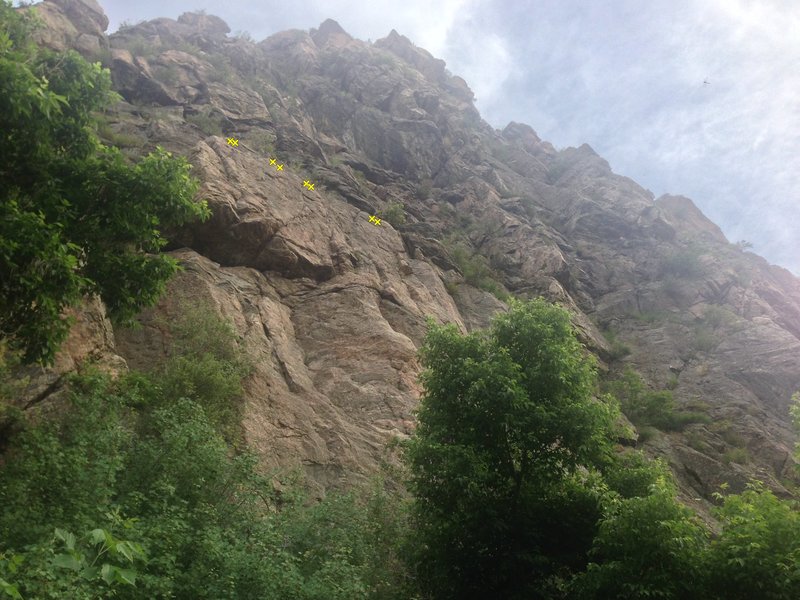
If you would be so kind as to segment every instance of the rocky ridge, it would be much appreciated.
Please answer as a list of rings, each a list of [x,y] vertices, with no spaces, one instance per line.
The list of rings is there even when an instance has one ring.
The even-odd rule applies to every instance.
[[[506,306],[491,293],[467,282],[449,241],[455,232],[490,263],[502,287],[520,297],[543,295],[570,308],[585,344],[612,374],[630,365],[655,389],[672,388],[678,405],[707,413],[712,421],[637,442],[668,461],[678,477],[685,500],[703,508],[723,481],[736,492],[754,475],[782,494],[794,492],[793,436],[787,412],[790,395],[800,388],[800,280],[731,244],[687,197],[654,195],[617,173],[587,145],[557,150],[527,125],[512,122],[500,132],[481,120],[465,80],[448,73],[445,64],[394,31],[374,44],[354,39],[331,19],[310,31],[286,30],[257,43],[244,36],[232,37],[221,18],[192,13],[140,23],[106,37],[107,18],[94,0],[47,0],[36,7],[47,26],[39,40],[56,49],[71,47],[108,66],[123,101],[108,115],[104,136],[135,156],[157,145],[189,155],[214,215],[208,223],[175,233],[172,252],[185,267],[158,306],[141,314],[141,330],[112,329],[97,303],[86,308],[86,321],[100,326],[78,328],[56,369],[39,378],[31,393],[41,396],[63,371],[91,358],[119,368],[123,359],[132,367],[154,365],[164,356],[164,321],[188,299],[205,299],[234,323],[257,368],[246,384],[244,430],[267,468],[301,463],[321,491],[367,476],[376,469],[390,440],[413,431],[413,411],[419,396],[417,351],[429,316],[467,331],[486,326],[492,314]],[[396,202],[405,204],[405,222],[384,218],[379,227],[369,222],[368,215],[383,215]],[[269,166],[271,156],[286,164],[283,172]]]

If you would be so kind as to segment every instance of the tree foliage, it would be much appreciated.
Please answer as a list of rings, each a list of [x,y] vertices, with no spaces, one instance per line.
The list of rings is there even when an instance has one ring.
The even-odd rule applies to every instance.
[[[592,537],[593,525],[599,515],[599,497],[589,482],[593,475],[578,471],[578,466],[600,466],[609,459],[608,433],[615,417],[614,407],[594,399],[595,379],[594,363],[576,340],[567,312],[541,300],[513,304],[510,312],[496,319],[488,335],[462,335],[452,326],[431,326],[422,350],[425,393],[420,406],[418,432],[406,449],[412,474],[410,485],[415,497],[415,517],[421,548],[416,563],[425,586],[435,598],[511,597],[511,590],[520,597],[557,576],[562,568],[578,565]]]
[[[722,533],[710,546],[705,566],[709,581],[709,588],[719,599],[741,600],[756,598],[774,600],[800,597],[800,511],[796,502],[782,501],[760,484],[750,484],[745,492],[739,495],[717,496],[723,503],[715,513],[722,526]]]
[[[207,598],[286,598],[296,600],[408,599],[413,596],[413,583],[404,574],[398,541],[405,536],[403,501],[388,496],[382,485],[349,494],[330,494],[322,503],[310,502],[300,486],[287,483],[280,493],[270,478],[258,472],[254,455],[235,451],[224,435],[228,424],[213,403],[235,402],[235,392],[245,371],[230,367],[239,363],[238,343],[227,323],[201,307],[187,306],[188,317],[171,324],[175,342],[168,365],[150,373],[132,373],[114,381],[101,374],[87,374],[73,380],[69,405],[62,415],[28,426],[16,434],[0,468],[0,596],[18,594],[24,598]],[[205,376],[182,368],[183,360],[201,354],[214,373],[231,378],[230,395],[206,395],[198,389]],[[190,326],[204,322],[206,329]]]
[[[3,136],[0,160],[0,274],[0,335],[9,339],[11,347],[23,350],[25,361],[50,362],[70,327],[63,310],[79,301],[84,294],[99,293],[113,317],[124,321],[155,300],[178,264],[159,252],[166,242],[162,230],[208,214],[205,204],[192,201],[197,189],[186,162],[159,148],[134,165],[127,164],[119,150],[99,143],[92,114],[115,101],[108,71],[98,63],[90,64],[74,51],[56,53],[39,48],[29,40],[34,21],[29,13],[19,14],[5,0],[0,3],[0,127]]]

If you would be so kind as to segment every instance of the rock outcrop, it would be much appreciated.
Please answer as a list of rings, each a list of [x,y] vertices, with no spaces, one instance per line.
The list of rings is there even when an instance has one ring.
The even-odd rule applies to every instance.
[[[497,132],[480,119],[467,84],[447,72],[445,64],[394,31],[374,45],[354,39],[330,19],[311,32],[285,31],[258,43],[226,36],[229,27],[215,17],[193,14],[151,21],[102,38],[106,21],[92,0],[52,1],[41,5],[52,30],[41,39],[57,48],[69,43],[91,55],[81,36],[90,35],[113,49],[107,61],[122,101],[111,125],[147,141],[189,155],[214,215],[209,222],[175,233],[172,253],[185,267],[158,306],[142,314],[142,330],[115,330],[116,350],[133,368],[157,364],[166,344],[158,319],[178,309],[180,299],[204,299],[235,324],[258,368],[246,384],[244,429],[267,467],[301,463],[321,489],[368,475],[377,466],[387,441],[410,433],[419,392],[417,352],[428,316],[470,330],[485,326],[504,303],[464,280],[445,240],[455,234],[491,264],[497,282],[521,298],[543,295],[570,308],[586,347],[603,358],[603,369],[613,374],[629,366],[641,372],[654,389],[672,388],[678,405],[707,413],[712,420],[678,433],[659,433],[643,446],[671,462],[687,500],[703,505],[723,481],[739,490],[751,476],[788,495],[784,482],[794,476],[787,402],[800,385],[800,280],[731,244],[689,199],[672,195],[655,200],[651,193],[613,171],[588,145],[558,151],[526,125],[514,123]],[[621,357],[603,336],[610,329],[631,353]],[[397,218],[397,202],[405,205],[405,221]],[[376,226],[368,216],[392,214]],[[269,164],[272,157],[285,166],[281,172]]]

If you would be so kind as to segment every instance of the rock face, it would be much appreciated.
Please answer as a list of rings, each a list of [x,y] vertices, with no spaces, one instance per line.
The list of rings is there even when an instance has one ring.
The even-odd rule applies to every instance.
[[[58,51],[62,51],[73,48],[85,54],[94,54],[102,48],[106,48],[108,44],[104,34],[108,26],[108,18],[96,0],[53,0],[46,2],[42,2],[34,7],[36,14],[45,26],[35,31],[35,38],[41,43]]]
[[[390,440],[413,430],[413,411],[419,397],[417,352],[428,315],[466,330],[484,327],[504,303],[465,281],[443,240],[455,233],[489,261],[498,281],[519,297],[545,296],[571,309],[583,343],[602,358],[611,375],[629,366],[639,371],[654,389],[672,388],[678,405],[708,413],[712,422],[679,433],[657,434],[644,447],[671,462],[687,500],[703,505],[724,481],[737,490],[753,475],[785,494],[784,480],[794,477],[787,403],[800,384],[800,280],[731,244],[689,199],[673,196],[658,198],[610,168],[588,145],[558,151],[524,124],[512,123],[498,132],[480,119],[465,81],[448,73],[444,64],[394,31],[374,45],[354,39],[330,19],[311,32],[286,31],[260,42],[226,37],[229,27],[216,17],[194,14],[142,23],[104,39],[105,19],[91,0],[42,3],[51,31],[43,40],[57,47],[68,40],[89,54],[77,39],[90,34],[113,49],[107,62],[122,97],[113,125],[158,145],[189,155],[213,213],[210,222],[175,233],[172,252],[185,267],[158,306],[142,314],[142,330],[115,330],[116,350],[133,368],[157,364],[166,344],[159,318],[175,313],[182,299],[204,299],[235,324],[258,368],[246,384],[244,429],[267,467],[301,464],[322,490],[372,473]],[[600,331],[612,328],[631,353],[621,359]],[[405,223],[389,210],[396,202],[405,204]]]

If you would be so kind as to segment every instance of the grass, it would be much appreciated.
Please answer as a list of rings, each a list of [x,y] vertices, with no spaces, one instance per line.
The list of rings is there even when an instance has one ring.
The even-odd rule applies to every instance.
[[[144,147],[146,143],[145,139],[136,135],[115,131],[107,121],[100,119],[98,121],[97,133],[101,140],[107,144],[112,146],[116,146],[122,148],[140,148]]]
[[[736,315],[731,311],[721,306],[715,305],[711,305],[705,308],[702,318],[705,324],[714,330],[729,324],[736,320]]]
[[[140,35],[133,35],[124,37],[124,47],[131,52],[132,55],[147,58],[151,58],[161,53],[161,45],[156,43],[152,40],[149,40]]]
[[[709,427],[709,430],[717,434],[724,441],[729,445],[738,448],[745,448],[747,444],[747,440],[734,430],[732,422],[728,418],[713,422]]]
[[[750,462],[749,452],[744,448],[733,448],[726,451],[723,456],[723,462],[726,464],[735,463],[744,465]]]
[[[426,199],[430,197],[432,192],[433,186],[433,181],[429,178],[424,178],[417,184],[416,191],[418,196],[422,199]]]
[[[654,427],[644,425],[646,426],[637,427],[638,437],[638,442],[643,443],[649,441],[658,435],[659,431]]]
[[[668,320],[671,314],[666,311],[643,311],[639,312],[635,312],[630,314],[632,318],[641,323],[653,324],[654,323]]]
[[[709,454],[713,449],[710,445],[700,433],[695,431],[687,433],[685,437],[687,445],[695,450],[702,453]]]

